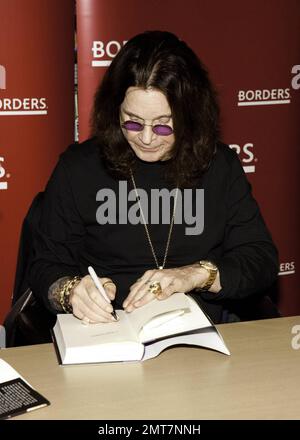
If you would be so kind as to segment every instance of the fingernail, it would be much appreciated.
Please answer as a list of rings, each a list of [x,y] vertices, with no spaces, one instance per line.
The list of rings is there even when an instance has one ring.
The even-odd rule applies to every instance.
[[[105,309],[105,311],[109,312],[109,313],[113,311],[112,306],[107,306]]]

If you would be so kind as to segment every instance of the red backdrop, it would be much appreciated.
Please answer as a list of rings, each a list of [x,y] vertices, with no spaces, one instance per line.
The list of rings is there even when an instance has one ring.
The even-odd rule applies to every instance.
[[[219,94],[222,114],[223,140],[237,150],[253,187],[254,192],[280,253],[280,270],[278,299],[281,310],[285,315],[300,313],[300,297],[298,293],[299,275],[295,272],[300,255],[299,219],[300,215],[297,168],[300,158],[299,143],[300,139],[299,108],[300,94],[300,41],[299,36],[300,4],[298,0],[253,1],[247,3],[234,0],[223,2],[212,0],[166,0],[162,2],[151,0],[144,2],[137,0],[77,0],[78,57],[79,133],[81,141],[89,136],[89,116],[95,89],[107,66],[124,42],[137,33],[151,29],[169,30],[185,40],[198,54],[208,68]]]
[[[17,249],[21,224],[33,196],[42,189],[57,160],[59,154],[73,140],[74,124],[74,89],[73,85],[74,57],[74,0],[10,0],[0,2],[1,25],[0,30],[0,237],[1,285],[0,302],[0,324],[9,308],[15,272]]]
[[[223,140],[237,150],[280,252],[279,304],[285,315],[300,313],[299,278],[296,265],[300,255],[299,224],[300,211],[297,170],[300,157],[299,143],[300,137],[299,112],[300,89],[300,42],[299,38],[300,4],[298,0],[253,1],[247,4],[238,0],[223,2],[212,0],[172,0],[142,2],[138,0],[77,0],[79,99],[79,128],[81,141],[89,136],[89,115],[94,91],[109,62],[124,42],[137,33],[149,29],[160,29],[175,32],[193,48],[208,67],[219,94],[222,111]],[[73,139],[74,124],[73,49],[74,0],[11,0],[0,2],[0,189],[0,256],[1,266],[0,323],[8,309],[13,285],[18,241],[21,222],[35,193],[42,190],[59,155]]]

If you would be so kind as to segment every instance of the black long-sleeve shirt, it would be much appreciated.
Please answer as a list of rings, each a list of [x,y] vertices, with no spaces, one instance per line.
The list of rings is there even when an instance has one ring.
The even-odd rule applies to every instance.
[[[30,269],[30,284],[36,295],[42,298],[46,306],[51,309],[48,299],[48,291],[51,283],[64,276],[87,275],[87,266],[92,265],[100,277],[110,277],[117,285],[116,307],[121,307],[123,301],[128,294],[130,286],[147,270],[157,268],[148,242],[143,224],[119,224],[119,214],[128,216],[119,211],[119,181],[113,178],[104,167],[96,142],[92,139],[80,144],[74,144],[63,153],[46,187],[41,222],[35,241],[36,254]],[[204,189],[204,231],[197,235],[186,235],[186,228],[193,226],[184,222],[185,216],[184,211],[182,224],[174,224],[165,268],[179,267],[205,259],[214,261],[219,268],[222,290],[216,294],[208,292],[198,294],[200,302],[215,322],[220,322],[223,302],[229,299],[245,298],[267,287],[274,281],[278,269],[277,252],[260,213],[258,206],[251,193],[251,187],[247,180],[237,155],[227,146],[220,144],[211,166],[200,181],[198,189]],[[146,162],[139,160],[134,174],[137,187],[146,191],[150,198],[151,189],[174,188],[163,179],[166,162]],[[110,188],[116,196],[115,211],[111,217],[117,219],[116,223],[98,224],[97,211],[102,202],[96,200],[97,191]],[[148,224],[149,231],[160,265],[163,259],[170,224]],[[196,213],[196,198],[200,204],[199,194],[193,188],[193,213]],[[133,189],[130,179],[127,183],[127,193]],[[128,201],[128,210],[137,201]]]

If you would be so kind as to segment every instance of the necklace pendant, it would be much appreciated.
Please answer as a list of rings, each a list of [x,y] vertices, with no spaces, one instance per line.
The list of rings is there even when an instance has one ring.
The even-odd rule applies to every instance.
[[[163,270],[163,266],[159,266],[158,268],[159,270]]]

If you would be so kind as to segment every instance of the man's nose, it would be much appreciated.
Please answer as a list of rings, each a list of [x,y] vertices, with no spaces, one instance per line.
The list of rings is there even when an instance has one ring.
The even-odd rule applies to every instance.
[[[153,137],[153,135],[155,135],[152,130],[152,126],[150,125],[145,125],[143,131],[141,132],[141,136],[140,138],[144,144],[148,145],[151,144]]]

